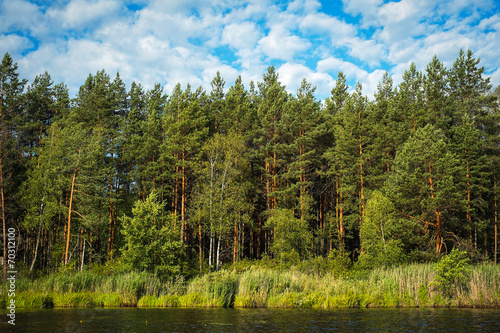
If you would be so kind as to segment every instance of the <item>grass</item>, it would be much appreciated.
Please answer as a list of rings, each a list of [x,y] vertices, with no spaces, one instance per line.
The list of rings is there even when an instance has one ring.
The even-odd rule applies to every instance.
[[[188,281],[181,278],[164,281],[152,274],[141,272],[129,272],[106,275],[88,271],[65,274],[56,274],[34,280],[19,278],[16,282],[16,307],[34,308],[47,307],[119,307],[127,306],[148,307],[240,307],[253,308],[257,307],[312,308],[363,307],[500,307],[500,266],[485,263],[472,268],[468,283],[462,286],[457,287],[453,297],[445,297],[433,283],[435,275],[432,264],[409,265],[390,268],[381,268],[369,271],[352,269],[344,271],[342,275],[328,269],[322,271],[305,269],[298,266],[282,268],[257,265],[249,266],[244,269],[228,269],[215,273],[209,273]],[[0,302],[5,306],[7,298],[6,294],[2,292]]]

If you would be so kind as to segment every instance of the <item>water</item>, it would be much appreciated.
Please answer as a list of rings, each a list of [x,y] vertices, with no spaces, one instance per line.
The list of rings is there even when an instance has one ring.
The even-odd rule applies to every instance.
[[[1,313],[0,332],[114,332],[261,332],[468,332],[500,332],[500,310],[496,309],[334,309],[330,310],[316,309],[227,309],[185,308],[140,309],[136,308],[96,308],[92,309],[57,309],[25,311],[17,310],[15,327],[6,323],[7,316]]]

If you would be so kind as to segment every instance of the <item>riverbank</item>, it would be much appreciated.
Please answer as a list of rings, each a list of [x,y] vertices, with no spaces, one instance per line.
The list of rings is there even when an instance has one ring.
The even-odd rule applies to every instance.
[[[16,308],[67,307],[240,307],[244,308],[267,307],[300,308],[335,308],[382,307],[500,307],[500,266],[485,264],[473,266],[468,280],[464,285],[456,287],[452,296],[444,296],[435,284],[433,264],[419,264],[371,270],[346,271],[343,275],[331,273],[317,273],[305,272],[295,268],[282,269],[262,267],[249,267],[242,271],[235,269],[211,273],[186,281],[181,277],[165,282],[153,275],[145,272],[129,272],[117,274],[103,275],[87,271],[72,273],[50,275],[32,281],[22,277],[18,282],[16,296]],[[2,301],[4,308],[7,296],[3,294]]]

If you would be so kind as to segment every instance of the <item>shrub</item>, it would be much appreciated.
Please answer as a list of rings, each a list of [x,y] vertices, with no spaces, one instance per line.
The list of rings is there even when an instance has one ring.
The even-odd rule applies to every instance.
[[[461,252],[454,248],[450,253],[442,258],[435,266],[435,277],[433,281],[433,285],[436,285],[443,294],[443,296],[450,298],[456,295],[458,288],[464,287],[466,282],[469,280],[469,276],[471,271],[470,262],[466,252]]]

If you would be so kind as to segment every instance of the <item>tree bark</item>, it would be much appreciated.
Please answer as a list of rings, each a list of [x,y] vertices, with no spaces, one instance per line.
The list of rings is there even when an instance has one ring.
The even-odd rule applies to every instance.
[[[494,261],[496,265],[498,263],[497,259],[498,247],[498,215],[497,194],[497,186],[496,177],[494,174],[494,205],[495,209],[494,216],[494,230],[495,228],[494,235],[494,243],[495,241],[494,250],[495,252],[494,257]]]
[[[75,169],[74,172],[72,179],[72,183],[71,187],[69,203],[68,217],[66,241],[66,247],[65,251],[64,264],[66,265],[68,262],[68,255],[70,239],[71,231],[71,222],[72,208],[74,189],[77,172],[77,169]]]

